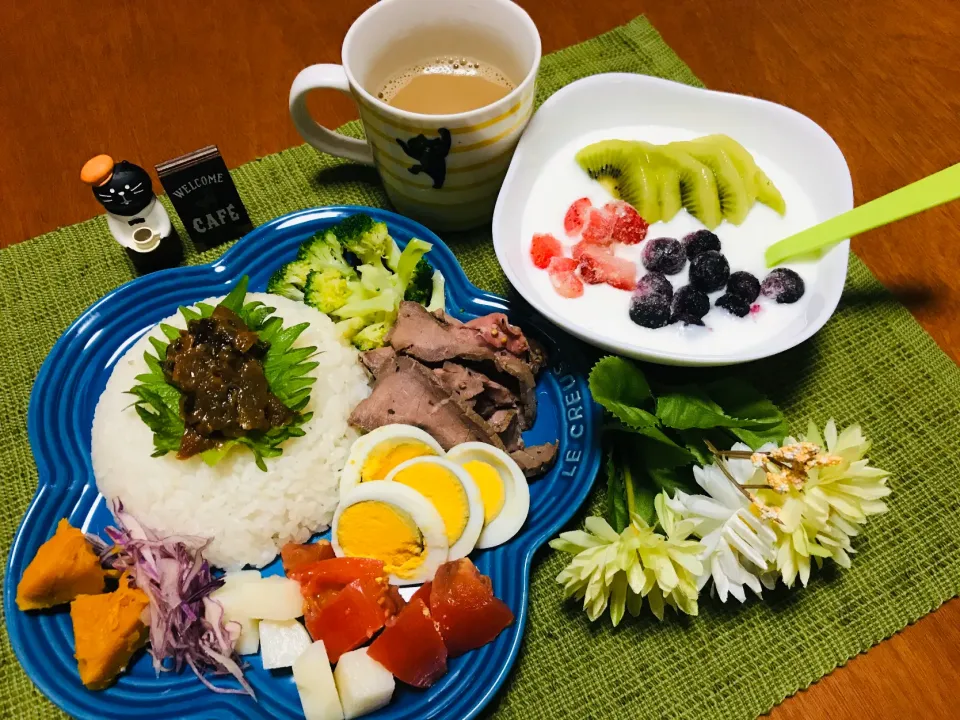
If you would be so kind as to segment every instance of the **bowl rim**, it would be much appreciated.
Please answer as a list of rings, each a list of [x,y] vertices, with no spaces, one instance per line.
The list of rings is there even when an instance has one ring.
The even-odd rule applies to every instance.
[[[821,126],[805,115],[784,105],[755,97],[701,88],[670,80],[634,73],[615,72],[593,75],[568,84],[549,97],[536,112],[515,151],[500,191],[492,220],[493,245],[500,265],[514,289],[539,313],[566,332],[590,344],[608,351],[663,365],[696,366],[722,366],[746,363],[775,355],[790,349],[807,340],[822,328],[836,310],[843,290],[848,268],[850,241],[846,238],[824,254],[818,262],[830,262],[836,265],[837,276],[844,279],[822,287],[823,307],[813,319],[809,320],[801,331],[787,337],[778,343],[758,343],[739,352],[714,355],[629,347],[597,337],[590,329],[568,323],[560,312],[543,302],[509,260],[507,250],[509,240],[506,232],[498,232],[502,227],[519,227],[521,218],[508,218],[504,200],[511,194],[525,156],[537,133],[537,117],[550,112],[589,85],[632,83],[642,87],[653,85],[663,90],[694,96],[710,96],[718,98],[733,98],[745,104],[766,107],[776,112],[792,116],[795,121],[807,126],[831,150],[836,151],[845,172],[839,179],[843,190],[840,202],[848,210],[853,208],[853,186],[848,164],[836,142]]]

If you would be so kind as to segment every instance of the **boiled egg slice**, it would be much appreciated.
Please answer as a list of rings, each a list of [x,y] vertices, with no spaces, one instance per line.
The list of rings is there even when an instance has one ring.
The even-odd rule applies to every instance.
[[[474,549],[484,525],[484,508],[479,488],[467,471],[456,464],[440,457],[420,457],[401,463],[387,475],[386,480],[405,485],[421,493],[436,508],[444,522],[449,548],[448,560],[455,560],[466,556]]]
[[[340,493],[341,499],[353,489],[362,483],[375,480],[383,480],[398,465],[413,458],[425,456],[441,456],[445,453],[438,442],[426,432],[414,426],[401,424],[382,426],[358,438],[353,444],[340,478]]]
[[[417,491],[400,483],[380,481],[360,484],[343,497],[333,518],[331,541],[336,556],[375,558],[382,561],[392,583],[398,585],[416,584],[432,579],[438,567],[447,560],[449,547],[445,525],[439,513],[430,501]]]
[[[529,512],[530,497],[528,483],[520,467],[507,453],[491,445],[479,442],[469,442],[454,447],[446,454],[446,459],[460,466],[470,474],[479,489],[484,509],[484,526],[475,545],[479,549],[495,547],[509,540],[520,530]]]

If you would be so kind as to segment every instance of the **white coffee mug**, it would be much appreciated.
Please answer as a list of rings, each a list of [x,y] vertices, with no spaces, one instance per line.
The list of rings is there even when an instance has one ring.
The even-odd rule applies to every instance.
[[[302,69],[291,86],[289,105],[293,122],[307,143],[324,152],[377,167],[390,201],[401,212],[439,230],[464,230],[490,221],[498,193],[517,142],[532,113],[536,78],[541,55],[540,35],[527,12],[509,0],[383,0],[366,10],[348,30],[342,48],[342,65],[320,64]],[[437,56],[467,56],[490,63],[519,84],[501,100],[474,110],[450,115],[429,115],[396,109],[376,97],[377,90],[393,74]],[[312,120],[305,103],[309,90],[328,88],[351,94],[357,104],[367,141],[339,135]]]

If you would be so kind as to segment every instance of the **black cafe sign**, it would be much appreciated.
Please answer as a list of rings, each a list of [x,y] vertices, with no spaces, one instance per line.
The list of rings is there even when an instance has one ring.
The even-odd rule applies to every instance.
[[[192,240],[199,250],[204,250],[244,235],[252,229],[251,221],[223,159],[216,146],[209,146],[200,150],[157,165],[156,169],[161,182]]]

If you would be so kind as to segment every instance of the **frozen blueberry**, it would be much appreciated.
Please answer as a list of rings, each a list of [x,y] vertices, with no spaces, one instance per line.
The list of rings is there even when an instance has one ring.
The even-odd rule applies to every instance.
[[[668,304],[672,300],[673,292],[673,286],[663,273],[657,272],[652,272],[643,276],[638,282],[634,293],[636,297],[659,296],[664,298]]]
[[[715,251],[719,252],[721,249],[721,244],[718,236],[709,230],[702,229],[697,231],[690,233],[683,238],[683,246],[687,256],[690,260],[706,251]]]
[[[754,302],[760,294],[760,284],[757,278],[749,272],[743,271],[738,271],[731,274],[727,282],[726,289],[728,294],[741,298],[748,303]]]
[[[750,303],[741,297],[728,292],[718,298],[715,302],[715,306],[723,309],[738,317],[742,318],[749,314],[750,310]]]
[[[774,299],[779,304],[789,304],[797,302],[803,295],[805,291],[805,286],[801,277],[793,270],[786,268],[776,268],[769,273],[761,285],[761,291],[764,296]]]
[[[729,276],[729,265],[727,259],[719,252],[712,250],[708,250],[696,256],[690,263],[689,279],[691,284],[703,292],[708,293],[722,289],[726,283]]]
[[[675,239],[663,237],[649,240],[643,250],[642,261],[645,268],[650,271],[654,271],[672,275],[680,272],[686,264],[686,257],[679,241]]]
[[[635,295],[631,300],[629,312],[630,319],[635,323],[643,327],[654,329],[664,327],[670,323],[671,313],[671,307],[669,298],[660,294],[650,294],[646,295]]]
[[[691,285],[686,285],[678,289],[674,294],[671,310],[671,322],[681,322],[688,324],[703,325],[702,319],[708,312],[710,308],[710,302],[706,294]]]

